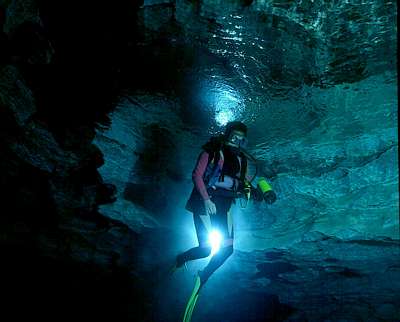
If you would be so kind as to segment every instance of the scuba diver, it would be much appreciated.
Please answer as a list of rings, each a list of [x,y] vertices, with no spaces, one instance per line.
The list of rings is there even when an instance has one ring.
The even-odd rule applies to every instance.
[[[250,196],[257,201],[265,200],[269,205],[276,200],[276,196],[271,187],[264,178],[260,178],[256,188],[251,184],[252,179],[247,176],[247,160],[256,161],[245,149],[247,145],[247,127],[243,122],[235,121],[227,124],[223,135],[211,138],[207,143],[202,146],[203,150],[200,154],[192,174],[194,187],[185,208],[192,213],[196,232],[199,245],[179,254],[176,258],[172,272],[183,266],[188,261],[212,256],[207,266],[197,274],[194,289],[185,309],[184,321],[190,321],[200,290],[214,272],[232,255],[234,236],[232,216],[229,210],[237,198],[249,200]],[[219,249],[215,251],[214,242],[215,238],[219,244]]]

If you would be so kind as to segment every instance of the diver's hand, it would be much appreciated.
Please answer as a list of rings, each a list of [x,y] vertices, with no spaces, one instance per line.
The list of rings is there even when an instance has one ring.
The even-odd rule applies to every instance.
[[[216,207],[214,203],[209,199],[205,200],[204,199],[204,204],[207,216],[208,215],[215,215],[216,213]]]

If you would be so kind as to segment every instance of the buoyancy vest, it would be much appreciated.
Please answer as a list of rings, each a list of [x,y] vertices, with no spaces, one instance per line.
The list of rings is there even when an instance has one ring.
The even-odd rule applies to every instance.
[[[211,187],[218,181],[224,181],[223,174],[223,167],[225,159],[222,149],[217,150],[219,151],[214,151],[214,153],[209,153],[208,165],[204,174],[203,177],[204,182],[207,188]],[[245,179],[247,167],[247,159],[242,152],[240,155],[241,159],[240,164],[240,176],[236,177],[242,185]]]
[[[223,152],[223,145],[217,141],[211,142],[213,144],[207,144],[203,146],[203,150],[209,154],[208,159],[208,163],[205,171],[203,175],[203,180],[205,184],[207,189],[212,187],[215,182],[219,180],[222,181],[223,179],[222,172],[225,159]],[[197,191],[196,187],[193,187],[192,192],[185,206],[185,209],[193,213],[195,208],[203,207],[203,202],[198,191]],[[239,182],[239,189],[243,187],[246,176],[247,166],[247,157],[242,153],[240,153],[241,159],[240,173]]]

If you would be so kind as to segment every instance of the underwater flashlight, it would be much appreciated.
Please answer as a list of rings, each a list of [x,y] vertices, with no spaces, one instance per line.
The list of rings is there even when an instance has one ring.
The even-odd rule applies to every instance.
[[[220,249],[222,238],[222,236],[220,232],[216,230],[214,230],[209,233],[209,242],[211,246],[212,250],[211,251],[211,255],[215,254]]]

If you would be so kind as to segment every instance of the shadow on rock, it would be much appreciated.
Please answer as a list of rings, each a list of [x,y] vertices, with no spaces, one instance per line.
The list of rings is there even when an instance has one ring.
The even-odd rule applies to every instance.
[[[285,273],[296,271],[298,267],[289,263],[285,262],[276,262],[274,263],[265,263],[257,264],[257,268],[259,271],[253,277],[253,279],[264,278],[262,277],[267,278],[271,280],[275,280],[280,279],[280,274]]]

